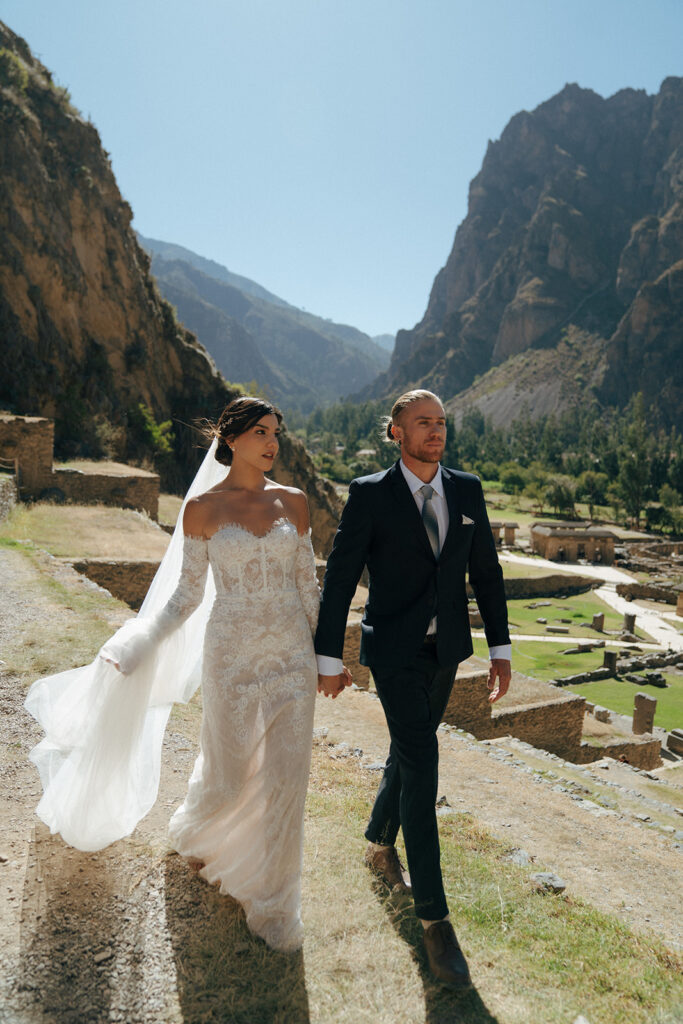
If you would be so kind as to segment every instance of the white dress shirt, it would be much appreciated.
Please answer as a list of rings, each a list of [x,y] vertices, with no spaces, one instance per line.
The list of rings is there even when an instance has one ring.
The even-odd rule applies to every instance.
[[[444,491],[442,474],[440,464],[434,477],[429,483],[434,492],[431,499],[433,509],[437,518],[439,534],[439,546],[441,551],[444,545],[449,525],[449,517],[448,508]],[[421,515],[425,498],[420,491],[425,482],[418,477],[400,460],[399,465]],[[322,675],[337,675],[342,671],[343,665],[342,660],[325,655],[317,654],[318,673]],[[489,656],[491,660],[496,659],[511,660],[511,644],[506,644],[489,648]],[[429,623],[427,634],[432,634],[436,632],[436,616]]]

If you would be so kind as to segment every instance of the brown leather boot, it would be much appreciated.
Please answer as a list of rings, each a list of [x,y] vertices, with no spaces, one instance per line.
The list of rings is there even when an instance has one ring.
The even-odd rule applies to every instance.
[[[436,922],[424,930],[424,942],[431,973],[438,979],[453,988],[464,989],[471,986],[471,980],[467,963],[461,950],[453,928],[449,920]]]
[[[395,846],[383,846],[378,849],[370,843],[366,849],[365,858],[365,863],[388,885],[391,890],[410,894],[412,890],[409,874],[401,864]]]

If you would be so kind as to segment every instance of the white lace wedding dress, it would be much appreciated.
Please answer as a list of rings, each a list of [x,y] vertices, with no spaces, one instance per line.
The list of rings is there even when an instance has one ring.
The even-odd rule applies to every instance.
[[[277,949],[293,949],[301,946],[300,894],[304,804],[308,784],[317,675],[312,640],[318,613],[319,592],[309,537],[301,537],[287,519],[276,522],[265,536],[258,537],[236,524],[222,527],[207,541],[186,538],[181,583],[162,616],[168,622],[187,615],[201,600],[208,563],[212,568],[217,592],[205,634],[202,685],[203,712],[200,749],[185,801],[172,817],[169,831],[174,848],[183,855],[203,860],[201,876],[241,902],[250,928]]]
[[[40,771],[44,794],[36,813],[77,849],[96,850],[131,832],[156,799],[163,734],[172,700],[188,699],[194,687],[187,665],[178,664],[179,651],[187,661],[188,637],[198,636],[191,617],[212,602],[204,637],[201,675],[203,707],[200,748],[184,804],[172,816],[169,835],[177,852],[204,861],[201,876],[242,903],[250,929],[274,948],[288,950],[301,947],[300,891],[304,805],[309,773],[317,674],[312,638],[318,615],[319,593],[310,536],[299,536],[294,524],[282,517],[261,537],[234,523],[223,526],[208,540],[184,537],[181,571],[173,595],[157,612],[132,619],[104,646],[94,664],[35,682],[25,705],[44,727],[47,736],[30,754]]]

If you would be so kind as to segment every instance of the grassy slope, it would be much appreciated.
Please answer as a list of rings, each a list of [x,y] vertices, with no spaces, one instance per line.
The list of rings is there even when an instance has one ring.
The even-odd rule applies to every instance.
[[[371,885],[362,862],[362,830],[378,778],[351,759],[337,758],[334,749],[321,744],[314,751],[307,815],[304,879],[304,915],[307,933],[303,956],[273,954],[246,932],[238,906],[200,883],[205,914],[189,913],[177,962],[183,967],[167,984],[176,986],[184,1021],[277,1022],[281,1024],[384,1024],[457,1021],[466,1024],[524,1024],[537,1020],[549,1024],[570,1024],[581,1012],[594,1024],[641,1024],[675,1019],[675,1008],[683,998],[679,961],[658,942],[634,935],[614,918],[598,912],[570,896],[548,896],[534,890],[526,870],[506,860],[507,849],[464,814],[441,820],[444,873],[455,925],[471,963],[477,989],[460,998],[433,984],[425,970],[420,928],[407,902],[396,902]],[[33,676],[39,666],[64,667],[87,660],[101,641],[103,595],[80,601],[68,586],[46,581],[47,594],[70,608],[81,646],[67,650],[53,649],[53,638],[35,638],[38,654],[25,645],[16,651],[14,668],[23,676]],[[197,701],[173,715],[174,728],[195,737],[200,709]],[[138,854],[143,875],[147,858],[157,855],[142,845]],[[22,546],[13,548],[29,558],[36,556]]]
[[[57,557],[89,558],[94,557],[135,559],[161,559],[168,544],[168,536],[141,512],[101,505],[85,506],[36,503],[32,505],[16,505],[6,520],[0,522],[0,539],[15,540],[28,539],[38,547]]]

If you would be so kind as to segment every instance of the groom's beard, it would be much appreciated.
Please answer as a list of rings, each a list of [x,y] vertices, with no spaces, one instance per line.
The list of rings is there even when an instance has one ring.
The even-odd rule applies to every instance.
[[[441,461],[445,448],[445,441],[436,441],[432,442],[427,447],[427,441],[420,444],[413,441],[409,438],[404,437],[401,447],[401,451],[412,458],[427,464],[433,464]]]

